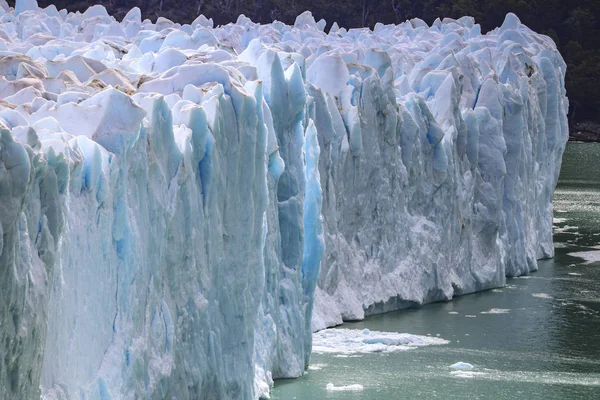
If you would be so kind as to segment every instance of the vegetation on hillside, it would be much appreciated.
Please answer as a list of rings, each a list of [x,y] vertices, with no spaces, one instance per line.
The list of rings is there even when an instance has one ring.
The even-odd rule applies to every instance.
[[[600,122],[600,34],[600,0],[380,0],[350,0],[344,1],[322,0],[108,0],[100,1],[114,16],[121,17],[131,8],[137,5],[142,10],[144,18],[156,19],[160,15],[177,22],[189,23],[201,13],[213,19],[216,24],[224,24],[236,20],[239,14],[244,14],[254,21],[264,23],[275,19],[292,24],[296,16],[305,10],[311,10],[316,19],[324,18],[330,27],[335,20],[341,26],[348,28],[367,26],[373,27],[376,22],[389,23],[399,23],[408,19],[418,17],[431,24],[438,16],[456,18],[466,15],[474,16],[484,32],[501,25],[507,12],[515,12],[523,22],[534,30],[553,37],[568,65],[566,84],[571,106],[569,114],[571,123],[586,121]],[[40,0],[39,5],[43,7],[53,3],[59,8],[84,11],[87,7],[98,1]]]

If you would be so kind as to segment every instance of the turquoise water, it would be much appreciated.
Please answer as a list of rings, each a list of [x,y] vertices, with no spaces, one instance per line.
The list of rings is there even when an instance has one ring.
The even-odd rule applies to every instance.
[[[600,237],[600,145],[570,143],[565,154],[560,178],[554,201],[556,255],[554,259],[541,261],[539,271],[527,277],[508,279],[507,287],[457,298],[450,302],[432,304],[417,308],[371,317],[361,322],[345,324],[342,328],[406,333],[444,338],[450,342],[444,345],[422,347],[406,351],[345,356],[313,353],[310,370],[300,379],[277,381],[272,394],[273,399],[575,399],[600,399],[600,261]],[[360,384],[364,389],[356,391],[330,391],[325,388],[329,382],[337,386]],[[470,363],[475,369],[466,373],[455,373],[449,366],[459,361]],[[504,313],[481,314],[491,309],[497,309]],[[587,261],[572,254],[582,252]]]

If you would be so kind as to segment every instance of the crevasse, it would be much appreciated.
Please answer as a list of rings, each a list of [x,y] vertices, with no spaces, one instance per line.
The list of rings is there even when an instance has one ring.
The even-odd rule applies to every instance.
[[[417,18],[399,25],[347,30],[335,25],[328,31],[307,12],[298,17],[293,27],[279,22],[260,26],[242,15],[235,24],[217,27],[203,15],[187,26],[160,18],[153,24],[134,7],[119,23],[100,5],[81,13],[38,7],[35,0],[17,1],[16,8],[0,7],[0,352],[0,399],[252,399],[267,396],[274,378],[301,376],[309,361],[312,331],[369,315],[503,285],[506,277],[535,271],[538,259],[552,256],[552,198],[568,133],[563,61],[553,42],[522,25],[511,13],[500,28],[483,35],[472,18],[437,20],[430,26]]]

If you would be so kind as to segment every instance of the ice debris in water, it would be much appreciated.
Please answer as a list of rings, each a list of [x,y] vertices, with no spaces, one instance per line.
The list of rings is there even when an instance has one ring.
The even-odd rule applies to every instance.
[[[508,309],[492,308],[488,310],[480,312],[482,314],[504,314],[511,313],[509,312],[512,310]]]
[[[336,386],[332,383],[328,383],[326,386],[326,390],[331,391],[360,391],[364,390],[364,386],[360,384],[353,384],[341,386]]]
[[[52,6],[41,9],[35,0],[17,0],[14,8],[0,7],[0,251],[4,308],[0,312],[0,343],[11,344],[0,373],[0,399],[71,398],[133,399],[169,396],[179,398],[267,397],[274,378],[298,377],[305,371],[311,350],[312,331],[369,315],[504,285],[506,276],[516,276],[537,269],[537,259],[552,256],[552,196],[568,134],[564,80],[566,66],[551,39],[531,31],[510,13],[501,27],[484,34],[472,18],[438,20],[430,26],[417,18],[398,25],[377,24],[374,29],[334,29],[327,33],[308,11],[293,24],[257,24],[242,15],[236,23],[215,27],[213,21],[201,15],[188,25],[164,19],[144,20],[136,7],[118,21],[101,4],[75,14]],[[446,341],[409,335],[361,332],[327,345],[317,333],[317,349],[341,348],[345,351],[393,351]]]
[[[361,330],[332,328],[313,333],[313,352],[318,353],[330,353],[346,355],[385,352],[403,351],[425,346],[449,344],[449,341],[439,338],[408,334],[408,333],[385,332]]]
[[[484,372],[474,371],[454,370],[456,371],[451,371],[451,375],[457,378],[473,378],[486,375]]]
[[[475,367],[472,364],[464,362],[461,361],[451,365],[450,368],[457,370],[471,370]]]
[[[569,256],[575,257],[583,259],[585,264],[593,263],[596,262],[600,262],[600,251],[598,250],[594,250],[590,251],[585,251],[568,253]]]
[[[533,293],[532,296],[537,298],[546,299],[553,299],[553,296],[550,295],[546,293]]]
[[[309,365],[308,369],[317,371],[322,369],[326,367],[328,365],[326,364],[316,364],[312,363],[314,364]]]

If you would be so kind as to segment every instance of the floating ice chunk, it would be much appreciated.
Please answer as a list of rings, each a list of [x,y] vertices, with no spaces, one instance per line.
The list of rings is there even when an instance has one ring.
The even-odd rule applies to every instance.
[[[451,365],[450,368],[457,370],[471,370],[475,367],[472,364],[461,361]]]
[[[483,372],[473,371],[466,371],[458,370],[456,371],[452,371],[451,373],[454,377],[461,378],[474,378],[480,376],[487,375]]]
[[[334,353],[345,355],[369,353],[402,351],[430,345],[441,345],[449,343],[448,341],[440,338],[415,335],[405,333],[385,332],[363,330],[341,329],[334,328],[320,331],[313,334],[313,352],[318,353]]]
[[[553,299],[553,296],[550,295],[546,293],[533,293],[532,296],[537,298],[546,299]]]
[[[575,231],[580,228],[577,226],[572,226],[566,225],[562,227],[555,227],[554,230],[555,232],[566,233],[577,234],[577,232],[572,232],[570,231]]]
[[[332,383],[328,383],[326,386],[326,390],[331,391],[360,391],[364,390],[364,386],[360,384],[353,384],[341,386],[336,386]]]
[[[597,250],[593,251],[587,251],[568,253],[569,256],[580,258],[584,260],[586,265],[587,264],[596,262],[600,262],[600,250]]]
[[[509,309],[492,308],[486,311],[482,311],[481,314],[505,314],[510,313],[511,310]]]

